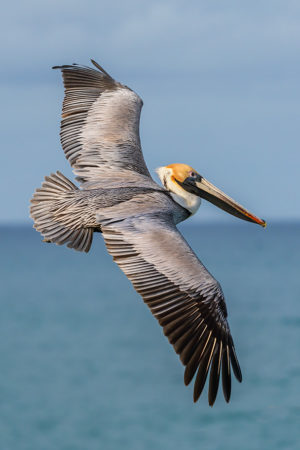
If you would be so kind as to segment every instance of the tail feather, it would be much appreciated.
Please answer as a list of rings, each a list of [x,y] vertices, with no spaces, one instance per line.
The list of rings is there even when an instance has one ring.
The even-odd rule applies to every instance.
[[[56,173],[46,177],[41,187],[36,190],[31,201],[30,215],[34,221],[34,228],[42,234],[45,242],[52,242],[60,245],[67,244],[68,248],[73,248],[79,251],[88,252],[91,246],[93,237],[93,228],[84,225],[82,218],[82,212],[79,205],[76,201],[76,192],[79,189],[68,179],[58,171]]]

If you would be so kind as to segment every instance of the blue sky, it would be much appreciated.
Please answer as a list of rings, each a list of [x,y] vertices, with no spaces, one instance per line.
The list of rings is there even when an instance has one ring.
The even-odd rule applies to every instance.
[[[29,0],[21,3],[7,2],[1,16],[1,126],[2,146],[0,160],[2,171],[0,179],[2,195],[0,222],[28,221],[28,203],[34,189],[40,185],[44,176],[58,169],[71,178],[72,174],[59,144],[59,122],[63,90],[59,72],[50,70],[53,64],[87,63],[94,57],[113,77],[134,89],[144,100],[141,128],[141,136],[145,158],[152,173],[157,166],[182,161],[193,166],[204,176],[257,215],[269,220],[300,219],[299,179],[300,165],[299,136],[300,75],[300,2],[291,0],[253,2],[227,1],[113,1],[45,1]],[[225,214],[203,201],[197,220],[224,220]]]

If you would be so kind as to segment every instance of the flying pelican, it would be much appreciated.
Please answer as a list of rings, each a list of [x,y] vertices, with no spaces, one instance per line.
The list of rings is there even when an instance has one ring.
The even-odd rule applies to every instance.
[[[152,178],[145,163],[141,148],[139,133],[140,114],[143,103],[141,99],[134,91],[114,80],[99,64],[91,60],[96,69],[74,64],[53,67],[62,71],[65,90],[60,134],[63,150],[80,184],[79,188],[58,171],[46,177],[40,188],[36,190],[31,201],[31,216],[34,221],[34,226],[42,235],[45,241],[67,246],[80,251],[89,252],[94,232],[101,232],[108,251],[149,307],[185,367],[184,381],[187,386],[196,374],[193,397],[197,401],[204,387],[209,370],[208,403],[212,406],[216,399],[221,371],[224,397],[229,403],[231,392],[231,366],[238,381],[242,382],[242,376],[229,326],[227,320],[227,310],[223,293],[219,284],[202,264],[178,230],[176,225],[196,213],[203,198],[236,217],[265,227],[267,222],[255,216],[208,181],[188,164],[171,164],[156,170],[163,186],[158,185]]]

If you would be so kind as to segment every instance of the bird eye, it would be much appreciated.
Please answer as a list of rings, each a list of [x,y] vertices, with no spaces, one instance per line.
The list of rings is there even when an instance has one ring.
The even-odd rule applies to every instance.
[[[189,176],[193,178],[196,178],[196,173],[192,171],[190,173],[189,171]]]

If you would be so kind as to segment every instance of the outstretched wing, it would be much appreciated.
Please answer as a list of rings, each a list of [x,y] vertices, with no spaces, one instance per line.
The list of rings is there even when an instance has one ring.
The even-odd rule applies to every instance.
[[[231,391],[231,365],[238,381],[242,382],[242,376],[228,324],[226,307],[221,287],[202,264],[179,232],[170,217],[166,219],[158,214],[148,214],[148,215],[133,217],[116,222],[109,222],[101,227],[108,251],[142,297],[162,327],[164,332],[185,366],[184,380],[186,385],[190,383],[197,371],[194,387],[194,401],[197,401],[203,389],[210,368],[208,400],[210,405],[214,403],[218,389],[220,373],[222,372],[222,381],[224,397],[229,402]]]
[[[145,186],[154,184],[145,163],[140,145],[139,128],[140,114],[143,103],[139,96],[129,88],[117,82],[98,64],[92,61],[97,70],[75,64],[53,67],[62,71],[65,90],[63,105],[60,137],[63,149],[79,182],[83,183],[85,189],[106,186],[104,187],[141,185]]]

